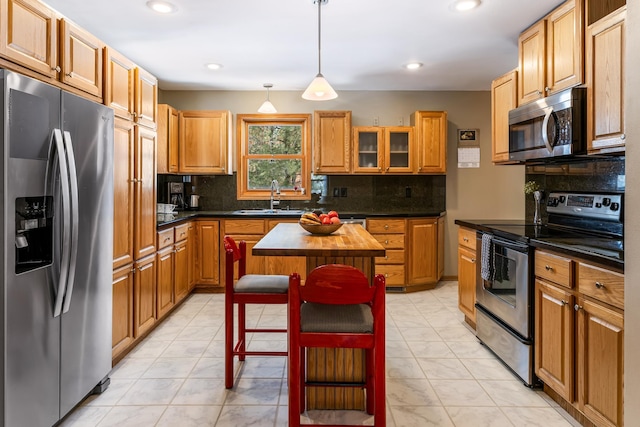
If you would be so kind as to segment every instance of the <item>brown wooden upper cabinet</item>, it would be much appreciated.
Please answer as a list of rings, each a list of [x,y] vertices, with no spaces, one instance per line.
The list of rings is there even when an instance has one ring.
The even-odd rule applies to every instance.
[[[13,62],[52,79],[59,81],[101,99],[103,94],[102,81],[103,70],[102,66],[104,43],[97,38],[71,22],[58,16],[55,12],[39,1],[33,0],[0,0],[0,55]]]
[[[351,111],[314,111],[314,120],[313,171],[318,174],[343,174],[351,172],[351,119],[352,115]]]
[[[492,161],[495,163],[509,163],[509,134],[508,115],[510,110],[516,108],[517,104],[517,70],[513,70],[502,76],[496,79],[492,82],[491,91],[492,132]]]
[[[135,109],[134,103],[135,81],[135,64],[130,60],[112,48],[106,47],[104,50],[104,104],[112,108],[116,117],[120,117],[126,120],[133,121]]]
[[[180,173],[199,174],[232,174],[231,149],[231,111],[222,111],[203,110],[199,111],[179,111],[179,169]]]
[[[370,174],[385,173],[413,173],[414,127],[353,127],[354,153],[354,172]]]
[[[518,104],[522,105],[569,87],[583,83],[584,67],[583,45],[584,43],[583,30],[584,10],[582,6],[582,0],[568,0],[550,13],[543,19],[535,23],[520,35],[519,40]]]
[[[587,65],[586,69],[587,91],[587,147],[590,154],[621,152],[625,150],[626,137],[625,132],[624,103],[624,74],[625,32],[626,6],[589,26],[586,32],[586,47]]]
[[[415,169],[415,173],[434,174],[442,174],[446,173],[447,154],[447,111],[416,111],[411,117],[411,125],[415,127],[415,147],[417,162]]]
[[[179,111],[167,104],[158,104],[158,121],[157,134],[158,138],[157,157],[157,173],[179,173]]]

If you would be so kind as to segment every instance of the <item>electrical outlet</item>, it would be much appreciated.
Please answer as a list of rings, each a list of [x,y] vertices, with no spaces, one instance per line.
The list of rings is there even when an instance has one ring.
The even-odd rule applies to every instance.
[[[333,190],[333,197],[340,197],[340,189],[338,187],[334,187]]]
[[[377,116],[373,118],[373,126],[379,126],[379,119]]]
[[[347,189],[346,187],[342,187],[340,190],[340,197],[347,197]]]
[[[404,122],[403,117],[399,117],[398,122],[398,126],[403,126],[404,124]]]

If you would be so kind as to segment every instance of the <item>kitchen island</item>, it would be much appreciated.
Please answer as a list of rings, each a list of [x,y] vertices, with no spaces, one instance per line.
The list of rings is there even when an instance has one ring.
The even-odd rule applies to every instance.
[[[313,235],[306,231],[296,223],[279,223],[252,248],[252,254],[259,256],[305,256],[307,273],[318,266],[332,263],[350,265],[360,269],[371,281],[375,271],[375,257],[385,256],[385,248],[361,226],[356,224],[345,224],[335,232],[329,235]],[[334,382],[343,383],[364,382],[365,374],[364,351],[360,349],[338,349],[310,348],[307,352],[307,380],[328,383]],[[362,388],[307,387],[307,409],[364,409],[364,392]]]

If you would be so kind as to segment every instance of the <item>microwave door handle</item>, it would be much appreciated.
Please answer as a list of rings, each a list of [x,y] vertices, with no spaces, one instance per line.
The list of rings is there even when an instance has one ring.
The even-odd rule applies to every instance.
[[[549,140],[549,136],[547,132],[547,129],[550,118],[553,113],[553,107],[547,107],[545,110],[545,116],[542,123],[542,138],[545,145],[550,153],[553,153],[553,148]]]

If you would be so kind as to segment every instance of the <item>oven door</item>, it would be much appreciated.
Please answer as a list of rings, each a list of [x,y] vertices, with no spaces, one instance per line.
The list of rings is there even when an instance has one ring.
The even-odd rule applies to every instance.
[[[533,295],[531,279],[531,260],[528,245],[513,241],[509,241],[493,237],[493,262],[494,276],[491,281],[483,280],[481,273],[482,262],[477,263],[476,297],[477,303],[526,339],[532,338],[532,301]],[[482,233],[477,233],[477,247],[482,248]]]

